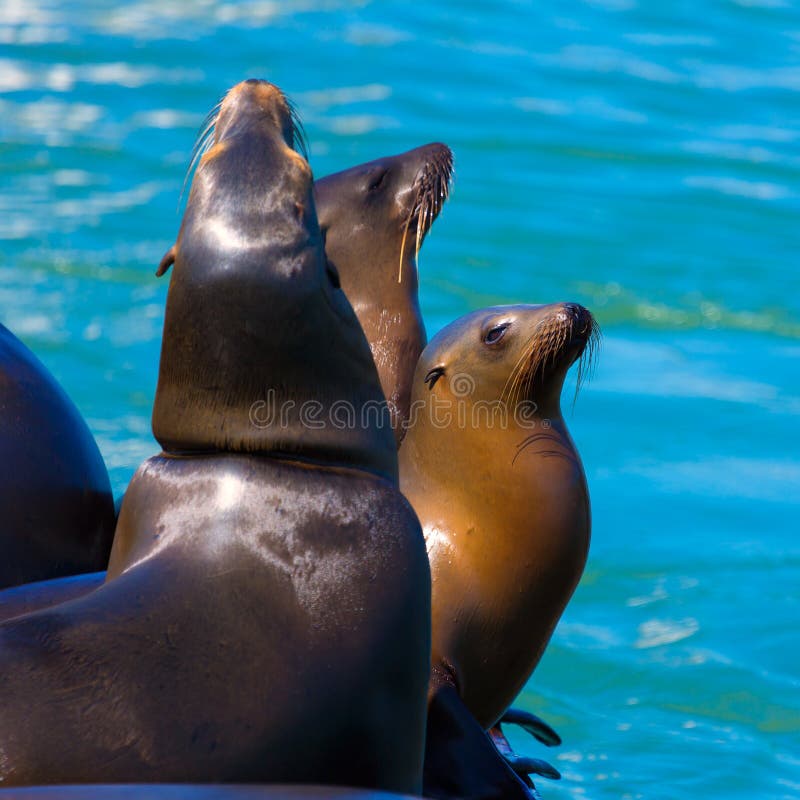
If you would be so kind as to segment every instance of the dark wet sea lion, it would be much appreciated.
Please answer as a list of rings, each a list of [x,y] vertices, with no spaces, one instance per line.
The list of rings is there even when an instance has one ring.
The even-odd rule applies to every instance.
[[[0,324],[0,520],[0,588],[66,575],[104,569],[107,563],[115,524],[113,502],[107,470],[95,441],[80,413],[54,378],[34,354]]]
[[[376,426],[324,424],[302,404],[315,400],[327,408],[339,401],[347,404],[343,418],[354,408],[359,421],[365,407],[379,414],[385,407],[373,364],[365,362],[364,337],[332,266],[326,261],[311,188],[311,172],[305,159],[282,143],[242,139],[237,130],[249,123],[250,111],[233,113],[235,103],[224,104],[216,118],[217,143],[201,157],[176,245],[163,258],[158,274],[163,274],[174,261],[192,263],[192,270],[174,270],[166,310],[160,372],[153,413],[153,433],[167,451],[181,453],[224,451],[262,453],[368,467],[390,477],[396,476],[396,459],[381,446],[387,437]],[[286,168],[276,178],[264,166],[281,146],[287,154]],[[219,193],[219,186],[227,181],[245,182],[248,193],[234,198]],[[320,359],[314,351],[320,338],[337,343],[336,358]],[[314,393],[308,391],[308,364],[315,365]],[[252,311],[231,336],[231,322]],[[307,279],[313,274],[326,283],[319,303],[320,284]],[[297,258],[298,249],[314,255]],[[237,270],[237,281],[230,281],[231,269]]]
[[[314,419],[325,418],[336,400],[348,400],[357,411],[373,401],[386,408],[367,342],[325,259],[313,204],[311,170],[294,149],[292,116],[282,93],[270,84],[254,80],[229,91],[217,115],[212,148],[201,157],[176,246],[163,265],[173,261],[153,429],[166,452],[143,463],[125,495],[105,585],[83,597],[0,624],[0,779],[4,784],[103,782],[312,782],[416,792],[420,787],[430,655],[429,567],[419,523],[396,487],[396,454],[392,433],[371,417],[348,435],[312,426],[295,407],[313,399],[322,405]],[[271,389],[282,418],[249,417],[254,402],[269,401]]]
[[[418,251],[449,193],[453,156],[447,145],[434,143],[394,156],[378,159],[322,178],[314,182],[314,194],[328,258],[338,272],[341,284],[359,319],[370,345],[385,395],[393,406],[392,423],[398,442],[404,433],[403,421],[407,418],[412,380],[417,361],[427,340],[419,307],[417,261]],[[46,584],[19,588],[6,598],[0,591],[0,620],[24,611],[45,607],[86,593],[103,581],[97,576],[76,581],[51,581]],[[175,253],[171,250],[160,272],[169,266]],[[255,413],[268,413],[268,409],[258,406]]]
[[[417,258],[420,247],[449,194],[453,165],[453,154],[445,144],[433,143],[395,156],[382,158],[316,180],[314,190],[320,224],[325,235],[326,254],[338,271],[342,286],[357,315],[369,343],[392,415],[392,424],[399,444],[404,434],[403,422],[407,419],[412,380],[417,361],[426,343],[426,335],[418,300]]]
[[[582,465],[561,414],[560,395],[567,370],[584,353],[590,354],[597,337],[595,322],[587,310],[572,303],[546,306],[507,306],[484,309],[464,316],[441,331],[425,349],[416,369],[409,429],[400,452],[401,488],[418,513],[425,534],[432,571],[432,672],[426,765],[426,790],[441,778],[445,762],[451,774],[473,767],[474,757],[467,751],[452,752],[448,727],[462,722],[466,711],[485,729],[495,724],[531,675],[583,571],[590,538],[589,497]],[[438,797],[456,796],[440,790]]]

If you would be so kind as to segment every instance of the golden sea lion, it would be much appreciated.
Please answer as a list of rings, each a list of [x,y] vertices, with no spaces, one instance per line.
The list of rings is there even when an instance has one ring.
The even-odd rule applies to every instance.
[[[474,312],[445,327],[425,349],[416,370],[409,428],[400,456],[402,490],[417,511],[426,539],[433,579],[433,667],[452,676],[467,707],[485,728],[494,724],[525,683],[539,659],[559,617],[578,582],[586,560],[590,536],[589,496],[582,465],[561,413],[560,396],[567,370],[584,353],[591,353],[597,327],[589,311],[575,304],[499,306]]]
[[[560,398],[566,372],[581,355],[580,379],[599,335],[589,311],[572,303],[541,306],[499,306],[470,313],[444,328],[425,348],[415,372],[408,429],[400,454],[401,489],[417,511],[425,535],[432,573],[432,672],[425,788],[447,770],[454,771],[457,757],[447,750],[448,729],[462,704],[484,729],[494,725],[528,680],[578,582],[587,557],[590,535],[589,496],[582,465],[561,413]]]

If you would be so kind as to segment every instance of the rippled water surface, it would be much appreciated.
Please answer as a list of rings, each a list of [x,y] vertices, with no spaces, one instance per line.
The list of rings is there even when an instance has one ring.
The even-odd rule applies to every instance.
[[[98,438],[118,492],[141,460],[157,451],[149,429],[167,284],[152,272],[178,231],[177,201],[197,126],[225,89],[246,76],[268,77],[290,93],[304,118],[317,176],[436,139],[450,143],[458,158],[455,192],[421,254],[421,295],[430,334],[465,311],[496,302],[576,300],[594,309],[606,335],[598,370],[569,417],[591,484],[595,523],[590,565],[521,703],[555,723],[566,744],[552,755],[565,779],[540,785],[545,797],[800,798],[800,545],[796,520],[800,507],[800,225],[800,9],[792,0],[610,1],[541,3],[249,2],[134,0],[123,4],[3,0],[0,9],[0,319],[39,354],[74,398]]]

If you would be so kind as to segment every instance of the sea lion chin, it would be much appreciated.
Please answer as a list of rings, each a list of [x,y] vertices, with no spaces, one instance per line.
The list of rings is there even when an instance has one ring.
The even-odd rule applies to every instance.
[[[385,396],[389,404],[392,426],[399,447],[405,431],[404,423],[408,416],[412,378],[417,361],[426,343],[426,334],[419,306],[417,260],[420,248],[449,195],[453,169],[453,154],[445,144],[433,143],[393,156],[377,159],[325,177],[315,182],[314,193],[327,256],[338,272],[343,289],[353,307],[370,345]]]
[[[566,372],[579,359],[582,378],[598,338],[597,327],[589,311],[574,303],[543,306],[500,306],[473,312],[445,327],[425,348],[415,372],[408,432],[400,452],[401,488],[419,516],[424,531],[432,572],[433,664],[432,693],[444,682],[455,686],[464,704],[485,729],[493,725],[514,699],[535,668],[585,565],[590,537],[589,495],[581,462],[561,414],[560,397]]]

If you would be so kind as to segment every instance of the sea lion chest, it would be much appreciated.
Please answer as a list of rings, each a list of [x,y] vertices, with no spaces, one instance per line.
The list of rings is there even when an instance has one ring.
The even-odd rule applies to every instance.
[[[106,583],[94,593],[71,603],[11,621],[0,627],[0,669],[14,678],[0,695],[5,714],[0,736],[13,768],[8,782],[166,780],[302,780],[415,789],[421,764],[429,654],[429,574],[422,533],[411,509],[393,485],[368,473],[307,467],[254,456],[226,455],[188,458],[156,457],[144,462],[126,492]],[[383,732],[387,712],[403,729],[402,747],[395,748],[396,730]],[[42,663],[32,642],[48,640],[51,654]],[[67,667],[78,658],[84,666],[78,674]],[[25,698],[40,697],[34,712]],[[356,762],[344,756],[354,750],[360,753]],[[41,743],[42,730],[53,741]]]

